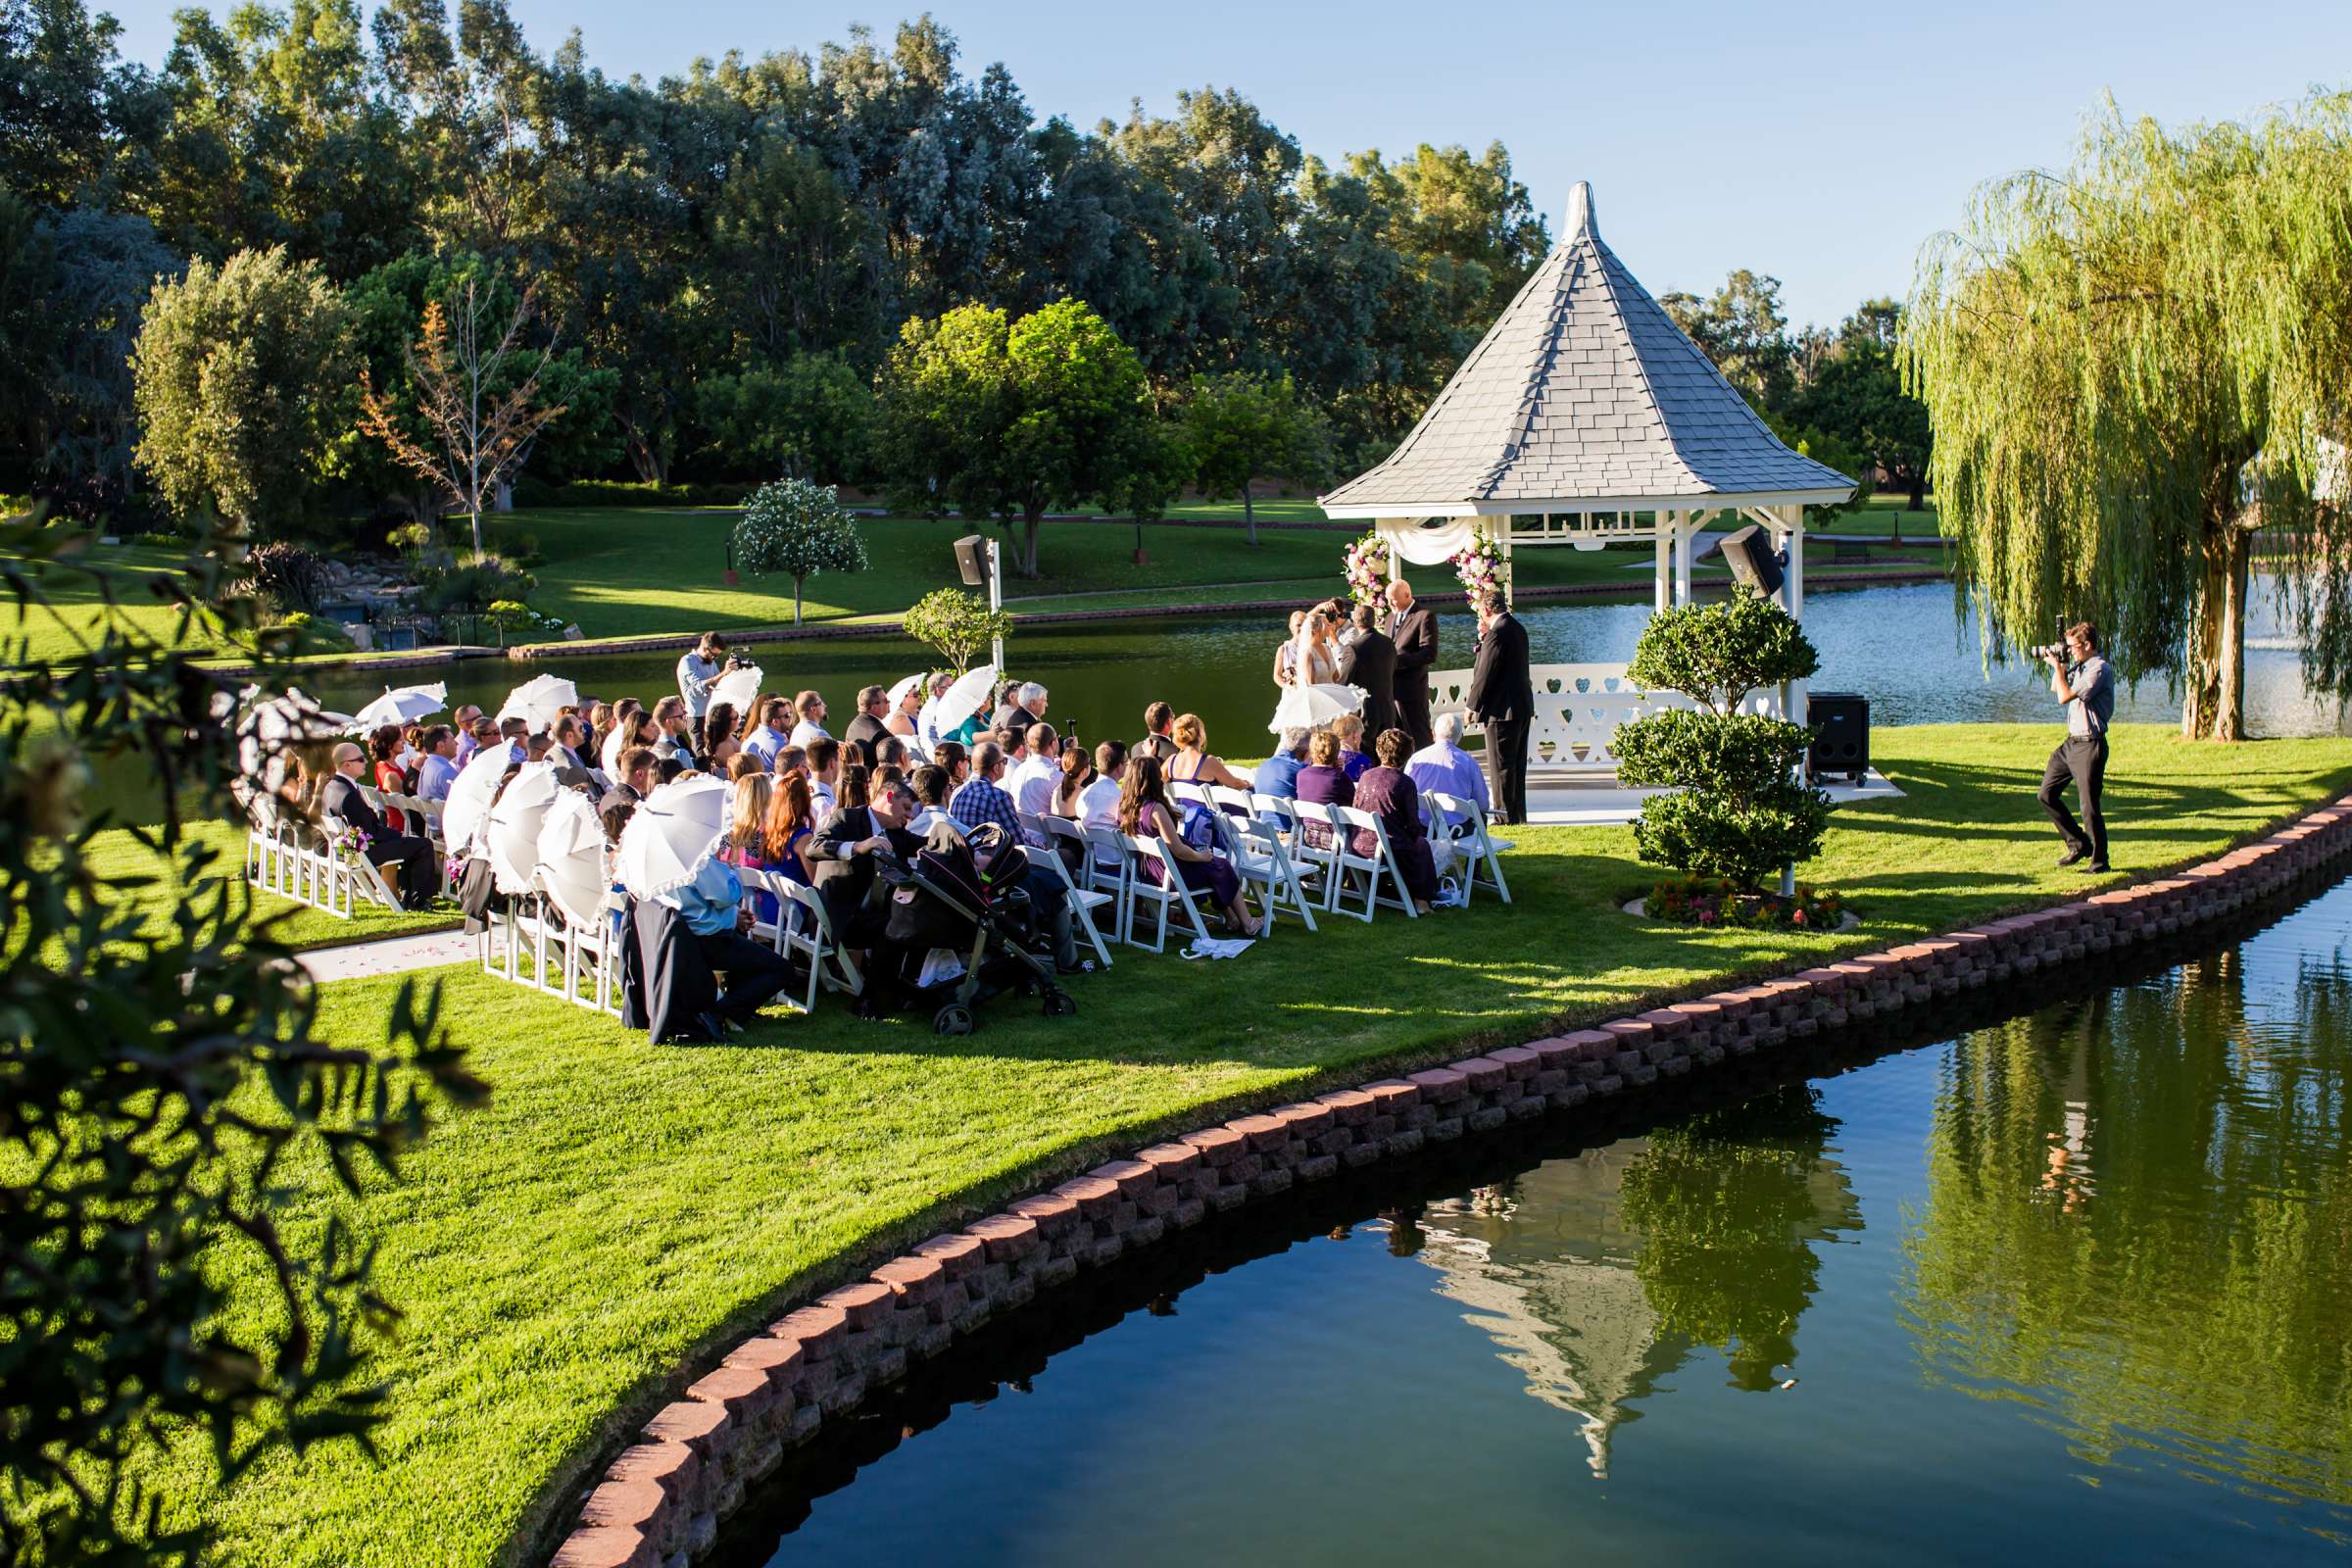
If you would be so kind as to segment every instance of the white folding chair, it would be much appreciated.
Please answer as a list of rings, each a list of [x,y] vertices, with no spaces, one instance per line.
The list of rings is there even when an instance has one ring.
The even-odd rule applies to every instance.
[[[1198,804],[1207,807],[1214,805],[1208,791],[1208,787],[1197,781],[1169,781],[1165,785],[1170,802],[1177,804]]]
[[[385,792],[382,797],[386,805],[404,813],[405,832],[425,838],[438,855],[445,854],[445,844],[440,822],[441,810],[439,803],[429,802],[417,797]]]
[[[1225,785],[1211,784],[1206,787],[1208,802],[1221,812],[1230,815],[1250,816],[1255,814],[1252,794],[1248,790]]]
[[[1331,807],[1333,817],[1348,831],[1342,843],[1343,872],[1366,874],[1369,884],[1366,919],[1371,919],[1370,908],[1380,906],[1397,907],[1413,918],[1418,914],[1398,860],[1379,816],[1355,807]],[[1358,855],[1353,846],[1358,832],[1369,832],[1374,838],[1374,853],[1369,857]],[[1382,892],[1384,879],[1392,892]]]
[[[1451,829],[1453,847],[1462,863],[1461,887],[1465,904],[1484,877],[1505,905],[1512,902],[1498,855],[1516,847],[1512,842],[1494,838],[1489,831],[1486,814],[1473,801],[1432,790],[1424,795],[1434,811],[1456,823]]]
[[[1297,914],[1309,932],[1317,930],[1307,892],[1277,826],[1250,816],[1222,815],[1218,832],[1226,841],[1230,857],[1246,890],[1255,888],[1268,930],[1277,913],[1286,910]]]
[[[536,869],[532,885],[549,916],[560,968],[558,984],[551,991],[563,1000],[587,1009],[616,1014],[620,956],[612,915],[624,906],[618,895],[609,891],[593,909],[575,909],[556,895],[553,885]],[[583,993],[583,981],[593,987]]]
[[[1094,891],[1109,893],[1113,901],[1113,941],[1127,942],[1130,936],[1132,907],[1129,893],[1136,869],[1129,856],[1123,835],[1108,826],[1093,826],[1080,829],[1087,850],[1088,886]]]
[[[797,954],[806,959],[809,971],[806,1000],[784,999],[804,1012],[812,1012],[819,985],[854,996],[862,992],[862,978],[851,955],[836,941],[824,903],[813,887],[777,875],[770,886],[789,902],[783,910],[782,945],[777,949],[789,957]]]
[[[1328,806],[1316,803],[1294,801],[1286,803],[1294,826],[1286,846],[1303,880],[1313,880],[1320,894],[1319,908],[1336,911],[1342,877],[1341,855],[1345,834]]]
[[[1153,913],[1152,953],[1164,953],[1169,921],[1180,908],[1197,941],[1207,941],[1210,935],[1195,901],[1209,895],[1190,889],[1182,881],[1174,857],[1156,836],[1121,834],[1131,861],[1124,909],[1120,924],[1130,945],[1143,946],[1134,934],[1135,914],[1140,906],[1149,906]],[[1147,857],[1159,860],[1160,873],[1154,878],[1144,864]]]
[[[1115,895],[1080,886],[1049,837],[1049,848],[1031,850],[1029,857],[1030,864],[1045,868],[1062,884],[1075,920],[1104,968],[1111,967],[1112,961],[1103,938],[1094,918],[1095,909],[1115,906]],[[1065,819],[1049,817],[1048,824],[1066,823]],[[1117,918],[1116,908],[1111,907],[1114,926]],[[1083,848],[1084,838],[1080,834],[1078,841]]]
[[[342,881],[347,893],[339,909],[331,903],[320,906],[347,919],[354,913],[352,896],[397,910],[400,906],[399,901],[377,866],[355,849],[341,847],[341,838],[348,828],[339,817],[323,816],[320,824],[331,846],[330,856],[343,872]],[[362,788],[363,796],[374,796],[375,792]]]

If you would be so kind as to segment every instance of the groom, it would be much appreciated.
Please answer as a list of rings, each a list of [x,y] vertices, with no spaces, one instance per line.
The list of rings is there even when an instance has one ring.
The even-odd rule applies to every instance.
[[[1411,587],[1400,578],[1388,584],[1388,600],[1394,613],[1390,635],[1395,645],[1394,693],[1398,724],[1412,737],[1416,750],[1430,746],[1432,739],[1429,685],[1430,671],[1438,658],[1438,630],[1434,609],[1417,606]]]

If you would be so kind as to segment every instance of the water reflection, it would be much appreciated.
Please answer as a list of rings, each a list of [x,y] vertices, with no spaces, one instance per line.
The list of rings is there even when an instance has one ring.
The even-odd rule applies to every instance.
[[[1903,1302],[1927,1376],[1971,1396],[2028,1401],[2088,1464],[2164,1466],[2297,1497],[2352,1503],[2352,1364],[2344,1353],[2352,1277],[2352,1198],[2346,1174],[2346,1069],[2352,1066],[2352,981],[2337,951],[2323,949],[2267,969],[2245,949],[2230,949],[2148,983],[2031,1016],[1961,1041],[1945,1060],[1928,1152],[1928,1198],[1907,1237]]]
[[[1817,1562],[1828,1552],[1884,1560],[2060,1552],[2091,1560],[2331,1559],[2352,1542],[2351,1193],[2352,884],[2332,889],[2267,930],[2174,970],[1591,1149],[1499,1159],[1475,1177],[1375,1167],[1378,1197],[1309,1192],[1292,1225],[1235,1245],[1193,1232],[1125,1303],[1072,1304],[1066,1338],[989,1351],[911,1399],[920,1413],[843,1457],[814,1453],[777,1486],[725,1563],[903,1560],[1055,1564],[1250,1560],[1554,1560],[1557,1543],[1632,1559]],[[1298,1509],[1298,1498],[1441,1497],[1444,1507]]]

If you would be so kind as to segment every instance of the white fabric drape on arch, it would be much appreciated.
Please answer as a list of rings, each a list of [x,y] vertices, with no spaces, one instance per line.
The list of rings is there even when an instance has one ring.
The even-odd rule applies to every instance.
[[[1427,565],[1444,564],[1470,546],[1481,518],[1470,516],[1437,519],[1405,518],[1379,518],[1374,526],[1397,558],[1410,564]]]

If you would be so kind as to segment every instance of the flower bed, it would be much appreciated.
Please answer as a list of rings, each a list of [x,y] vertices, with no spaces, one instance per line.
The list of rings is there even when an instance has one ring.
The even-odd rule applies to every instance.
[[[1846,923],[1851,913],[1838,894],[1798,882],[1793,896],[1743,893],[1730,879],[1693,876],[1664,879],[1651,887],[1642,899],[1642,912],[1651,919],[1709,928],[1835,931]]]

